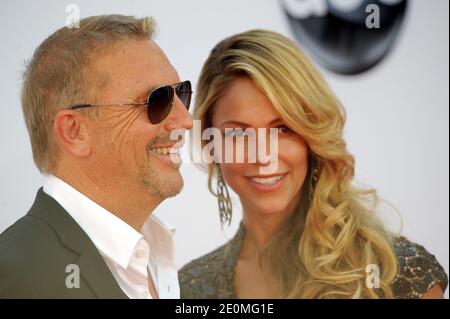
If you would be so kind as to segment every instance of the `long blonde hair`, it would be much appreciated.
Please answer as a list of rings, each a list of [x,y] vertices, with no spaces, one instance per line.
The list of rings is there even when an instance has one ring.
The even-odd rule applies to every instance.
[[[390,285],[397,273],[397,259],[392,246],[393,236],[386,230],[375,214],[378,198],[375,190],[358,188],[351,184],[354,176],[354,159],[347,149],[343,136],[345,111],[323,78],[296,44],[285,36],[266,30],[250,30],[233,36],[222,41],[214,48],[203,66],[198,84],[194,114],[194,118],[201,120],[202,130],[212,126],[211,118],[215,103],[237,76],[248,76],[259,86],[269,99],[286,124],[307,142],[311,155],[307,177],[302,188],[302,198],[299,207],[284,224],[265,250],[263,260],[272,283],[280,292],[282,298],[388,298],[392,297]],[[376,265],[380,271],[379,288],[371,288],[366,283],[368,265]],[[209,188],[212,192],[212,175],[215,171],[213,164],[209,164]],[[317,178],[313,188],[310,184],[313,167],[317,168]]]

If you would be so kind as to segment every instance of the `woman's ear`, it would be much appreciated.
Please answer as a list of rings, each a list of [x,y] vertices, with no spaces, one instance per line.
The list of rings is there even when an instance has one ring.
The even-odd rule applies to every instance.
[[[86,119],[78,114],[71,110],[61,110],[56,115],[53,124],[53,133],[59,146],[66,151],[77,157],[87,157],[91,152],[91,147],[87,127],[85,123]]]

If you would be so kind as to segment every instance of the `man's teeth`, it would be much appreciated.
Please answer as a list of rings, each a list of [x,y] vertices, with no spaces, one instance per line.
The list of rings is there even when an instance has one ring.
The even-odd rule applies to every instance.
[[[252,181],[259,184],[264,185],[272,185],[274,184],[283,178],[283,176],[275,176],[273,177],[261,178],[255,177],[251,178]]]
[[[179,154],[179,149],[174,148],[158,147],[156,148],[152,148],[151,151],[156,153],[160,155],[178,154]]]

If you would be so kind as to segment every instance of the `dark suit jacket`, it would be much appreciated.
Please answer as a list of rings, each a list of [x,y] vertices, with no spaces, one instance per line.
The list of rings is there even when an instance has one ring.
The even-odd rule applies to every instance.
[[[34,203],[28,213],[0,235],[0,298],[127,298],[118,285],[109,269],[91,240],[70,215],[52,198],[43,192],[42,187],[38,192]],[[77,274],[71,270],[66,273],[66,267],[72,264],[79,266],[79,288],[68,288],[66,284],[66,278]]]

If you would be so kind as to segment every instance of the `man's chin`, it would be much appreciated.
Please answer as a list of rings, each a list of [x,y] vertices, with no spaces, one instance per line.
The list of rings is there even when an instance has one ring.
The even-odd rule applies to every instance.
[[[167,174],[161,173],[157,176],[145,176],[144,181],[145,186],[149,191],[153,195],[159,196],[163,200],[167,198],[173,197],[177,195],[182,191],[184,184],[182,177],[178,170],[176,172],[172,172]]]
[[[180,189],[174,190],[173,192],[166,194],[168,195],[164,198],[168,199],[166,198],[171,198],[176,196],[180,194],[182,190],[182,187],[178,188]]]
[[[184,183],[183,178],[178,170],[172,174],[168,175],[165,179],[165,184],[163,187],[165,191],[166,195],[166,198],[173,197],[179,194],[183,189]]]

